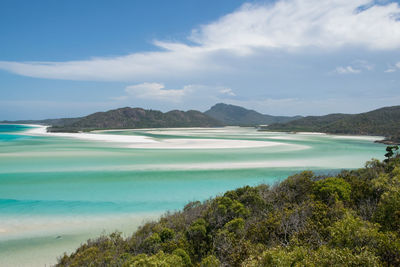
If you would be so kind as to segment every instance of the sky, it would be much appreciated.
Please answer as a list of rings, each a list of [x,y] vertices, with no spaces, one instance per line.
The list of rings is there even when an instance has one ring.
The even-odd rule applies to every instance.
[[[340,0],[281,0],[271,1],[213,0],[117,0],[57,0],[1,0],[0,5],[0,120],[36,119],[83,116],[94,112],[129,106],[166,111],[174,109],[186,110],[193,109],[204,111],[221,102],[238,105],[272,115],[322,115],[330,113],[359,113],[382,107],[400,104],[400,1]]]

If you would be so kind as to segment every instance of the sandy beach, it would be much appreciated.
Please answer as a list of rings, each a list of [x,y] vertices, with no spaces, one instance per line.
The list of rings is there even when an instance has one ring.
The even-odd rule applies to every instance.
[[[23,133],[24,135],[45,136],[63,137],[68,138],[75,138],[84,140],[99,141],[106,142],[129,143],[152,143],[157,142],[147,137],[143,136],[121,136],[108,134],[82,133],[57,133],[47,132],[47,126],[37,125],[29,125],[36,128],[30,129]]]
[[[108,131],[98,131],[91,133],[55,133],[47,132],[47,126],[35,125],[28,125],[36,128],[28,130],[23,133],[25,135],[44,136],[48,136],[68,138],[75,138],[83,140],[106,142],[125,144],[123,146],[128,148],[157,149],[213,149],[236,148],[253,148],[260,147],[283,146],[287,145],[287,144],[276,142],[260,141],[238,140],[207,139],[183,139],[155,140],[149,137],[137,135],[128,135],[106,134],[102,133]],[[195,128],[186,128],[189,129],[197,129]]]
[[[310,136],[325,136],[337,139],[351,139],[372,141],[385,139],[383,137],[375,136],[330,135],[325,133],[311,132],[301,132],[294,134],[288,134],[284,136],[269,136],[265,141],[214,139],[191,138],[167,139],[160,139],[156,140],[146,136],[136,135],[130,135],[108,134],[108,132],[115,132],[132,131],[138,129],[126,129],[104,130],[95,131],[87,133],[57,133],[47,132],[47,126],[39,125],[27,125],[35,128],[27,130],[23,133],[24,135],[43,136],[49,136],[67,138],[74,138],[83,140],[114,143],[119,144],[127,148],[154,149],[225,149],[268,147],[279,146],[291,146],[291,150],[296,150],[307,149],[307,146],[302,146],[290,145],[282,142],[268,141],[268,139],[277,140],[300,140],[305,137]],[[166,128],[164,129],[140,129],[140,131],[154,134],[162,130],[163,135],[175,135],[182,133],[173,128]],[[201,131],[205,128],[181,128],[189,135],[194,133],[197,135],[202,135]],[[224,132],[223,130],[210,128],[203,134]],[[226,127],[225,130],[234,129],[233,127]]]

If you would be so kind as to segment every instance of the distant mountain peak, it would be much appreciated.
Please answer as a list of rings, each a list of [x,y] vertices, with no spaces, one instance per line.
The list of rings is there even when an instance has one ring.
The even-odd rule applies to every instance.
[[[240,106],[229,104],[221,103],[217,103],[204,113],[211,117],[212,117],[228,125],[248,126],[252,126],[268,124],[282,122],[288,122],[299,118],[299,116],[294,117],[280,116],[275,116],[262,114],[254,110],[244,108]]]

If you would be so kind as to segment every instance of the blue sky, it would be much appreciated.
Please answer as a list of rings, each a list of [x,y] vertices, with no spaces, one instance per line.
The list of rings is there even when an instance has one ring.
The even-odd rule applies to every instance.
[[[0,5],[0,120],[33,119],[80,116],[99,111],[126,106],[149,108],[162,110],[179,109],[197,109],[203,111],[218,102],[232,103],[273,115],[318,115],[336,112],[357,113],[384,106],[400,104],[400,7],[398,1],[340,0],[321,1],[313,0],[246,1],[219,0],[129,1],[79,1],[75,0],[42,1],[3,0]]]

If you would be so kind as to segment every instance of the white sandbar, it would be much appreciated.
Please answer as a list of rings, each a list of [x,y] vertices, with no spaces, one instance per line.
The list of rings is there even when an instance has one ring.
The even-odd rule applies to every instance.
[[[83,140],[99,141],[106,142],[129,143],[131,144],[134,143],[154,143],[158,142],[146,136],[126,135],[119,135],[105,134],[83,133],[59,133],[47,132],[47,126],[35,125],[29,125],[31,126],[35,126],[35,128],[27,130],[22,134],[26,135],[47,136],[62,137],[71,138],[75,138]]]
[[[84,140],[121,143],[124,143],[124,147],[130,148],[153,149],[210,149],[243,148],[269,147],[274,146],[288,146],[288,144],[278,142],[270,141],[235,140],[221,139],[207,139],[195,138],[197,139],[190,138],[155,140],[149,137],[138,135],[128,135],[108,134],[104,134],[99,131],[95,133],[57,133],[47,132],[47,126],[35,125],[30,125],[36,127],[28,130],[22,133],[26,135],[49,136],[72,138],[76,138]]]
[[[269,147],[274,146],[287,146],[287,144],[277,142],[259,141],[235,140],[213,139],[185,139],[166,139],[156,143],[146,144],[133,144],[128,146],[131,148],[142,148],[165,149],[211,149],[244,148]]]

